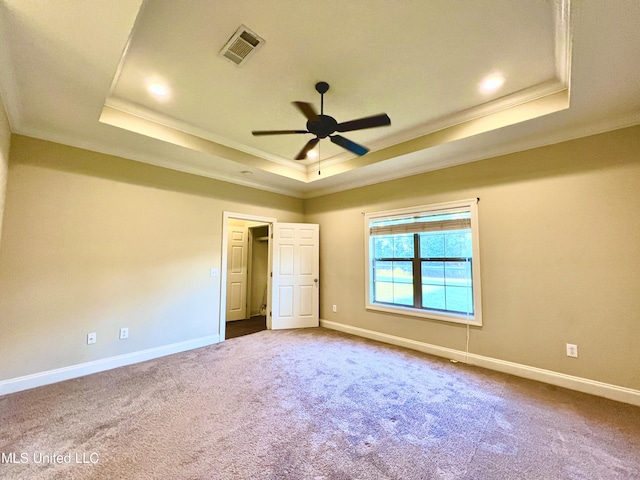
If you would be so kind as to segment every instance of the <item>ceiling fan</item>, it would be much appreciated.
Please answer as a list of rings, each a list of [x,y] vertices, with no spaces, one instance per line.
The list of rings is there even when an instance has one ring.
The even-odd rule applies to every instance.
[[[304,102],[292,102],[302,113],[307,119],[306,130],[264,130],[252,131],[253,136],[289,134],[313,134],[316,138],[310,139],[294,159],[299,160],[304,160],[311,149],[322,139],[329,137],[332,142],[360,156],[364,155],[370,150],[334,132],[345,132],[390,125],[391,121],[387,114],[380,114],[340,123],[330,116],[324,114],[324,94],[329,90],[329,84],[325,82],[318,82],[315,86],[316,91],[321,94],[321,108],[319,116],[312,104]]]

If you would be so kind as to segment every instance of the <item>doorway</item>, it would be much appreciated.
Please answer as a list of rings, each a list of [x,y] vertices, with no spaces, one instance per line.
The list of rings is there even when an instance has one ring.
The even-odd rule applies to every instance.
[[[227,283],[226,331],[225,340],[258,332],[267,329],[266,321],[269,269],[268,261],[269,257],[269,224],[252,225],[235,225],[236,221],[233,225],[229,225]]]
[[[276,220],[274,218],[224,212],[223,221],[223,234],[221,280],[220,339],[229,339],[270,328],[268,316],[270,305],[271,237],[271,229]]]
[[[238,319],[245,320],[256,306],[266,314],[265,325],[268,330],[319,327],[319,224],[277,222],[275,218],[223,212],[223,222],[219,333],[220,342],[226,338],[227,326]],[[266,243],[267,256],[266,289],[263,278],[259,279],[249,272],[249,244],[257,251],[264,248],[256,246],[261,242]],[[252,243],[247,242],[250,233],[253,237]],[[266,227],[267,234],[264,238],[262,227]],[[241,232],[234,236],[232,232]],[[246,244],[241,240],[246,237]]]

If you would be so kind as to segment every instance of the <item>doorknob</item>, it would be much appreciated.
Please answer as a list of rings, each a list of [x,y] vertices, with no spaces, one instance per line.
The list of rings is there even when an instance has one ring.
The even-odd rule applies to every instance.
[[[317,288],[318,286],[319,279],[318,278],[314,278],[314,282],[316,286]]]

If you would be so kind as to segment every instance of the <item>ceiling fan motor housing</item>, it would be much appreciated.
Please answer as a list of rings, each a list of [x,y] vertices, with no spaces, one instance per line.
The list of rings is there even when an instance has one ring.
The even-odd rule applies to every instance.
[[[309,132],[315,135],[319,138],[325,138],[335,132],[337,127],[337,121],[333,117],[325,115],[318,115],[318,121],[313,121],[309,120],[306,125]]]

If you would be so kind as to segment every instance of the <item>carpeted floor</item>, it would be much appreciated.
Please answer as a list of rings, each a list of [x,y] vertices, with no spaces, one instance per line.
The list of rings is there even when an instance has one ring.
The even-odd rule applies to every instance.
[[[45,387],[0,397],[0,451],[3,455],[0,476],[5,479],[480,479],[640,479],[640,408],[468,366],[320,328],[300,330],[266,331],[229,340],[220,344]]]

